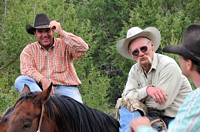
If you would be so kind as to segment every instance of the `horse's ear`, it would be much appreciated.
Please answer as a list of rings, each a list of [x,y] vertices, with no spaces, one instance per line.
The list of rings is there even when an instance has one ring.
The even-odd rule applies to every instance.
[[[24,93],[29,93],[30,91],[30,87],[29,89],[28,84],[27,86],[25,83],[24,88],[21,93],[21,95],[26,94]]]
[[[35,101],[38,101],[42,103],[46,102],[50,96],[53,84],[51,83],[49,87],[41,92],[39,93],[35,99],[37,100]]]

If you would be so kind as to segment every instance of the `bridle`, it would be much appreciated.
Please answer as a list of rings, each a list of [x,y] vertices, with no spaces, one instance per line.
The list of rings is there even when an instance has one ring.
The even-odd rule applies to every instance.
[[[37,132],[40,132],[42,121],[43,117],[42,119],[44,112],[44,103],[42,103],[41,115],[40,116],[38,128]]]

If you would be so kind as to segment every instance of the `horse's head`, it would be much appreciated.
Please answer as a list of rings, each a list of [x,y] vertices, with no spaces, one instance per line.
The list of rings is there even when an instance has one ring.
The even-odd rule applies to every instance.
[[[100,132],[104,131],[109,132],[118,132],[119,124],[117,120],[110,116],[96,109],[91,108],[67,96],[50,96],[52,87],[52,85],[47,89],[46,89],[41,92],[30,92],[29,88],[26,86],[23,90],[21,97],[15,104],[15,105],[8,109],[3,116],[0,122],[0,132],[36,132],[37,130],[41,130],[41,132],[80,132]]]
[[[46,89],[39,93],[31,93],[29,88],[26,85],[22,92],[21,98],[19,99],[13,107],[13,109],[6,121],[7,127],[7,128],[6,132],[27,132],[25,131],[32,132],[36,132],[42,125],[41,130],[50,132],[51,131],[51,126],[49,127],[45,127],[46,125],[50,125],[47,123],[51,123],[45,113],[43,117],[44,104],[48,99],[51,93],[52,85],[53,84],[51,84],[48,89]],[[43,119],[43,123],[42,121]]]

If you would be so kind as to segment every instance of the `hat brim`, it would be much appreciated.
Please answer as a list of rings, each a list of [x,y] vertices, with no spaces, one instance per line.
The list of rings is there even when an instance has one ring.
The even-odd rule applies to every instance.
[[[183,46],[181,45],[168,45],[170,46],[165,46],[167,47],[163,48],[163,52],[177,54],[184,57],[192,60],[200,62],[198,61],[200,61],[200,57],[198,57],[194,56],[192,52],[191,52]]]
[[[34,30],[35,28],[30,25],[26,25],[26,30],[29,34],[34,35]]]
[[[26,30],[29,34],[34,35],[34,30],[37,29],[45,28],[49,28],[49,25],[45,25],[34,27],[30,25],[26,25]]]
[[[147,28],[135,35],[125,39],[121,39],[117,44],[116,47],[118,52],[124,57],[128,59],[129,59],[133,60],[132,56],[128,53],[128,46],[131,41],[135,39],[140,37],[144,37],[148,38],[153,42],[154,46],[154,50],[155,52],[158,48],[160,44],[161,38],[160,32],[155,28],[153,27],[149,27]]]

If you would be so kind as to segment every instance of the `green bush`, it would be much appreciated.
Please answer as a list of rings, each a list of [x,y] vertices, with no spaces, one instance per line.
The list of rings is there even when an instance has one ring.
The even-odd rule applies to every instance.
[[[116,45],[119,40],[126,37],[126,32],[130,27],[137,26],[143,29],[150,26],[153,26],[159,29],[162,37],[161,44],[157,52],[164,54],[161,49],[164,47],[171,44],[181,44],[183,34],[187,26],[192,23],[199,23],[200,21],[199,15],[200,3],[198,0],[172,0],[168,1],[164,0],[96,0],[55,0],[4,0],[0,2],[0,25],[0,104],[1,112],[4,110],[14,102],[18,96],[13,87],[15,78],[20,75],[20,69],[19,56],[24,47],[28,44],[36,41],[36,38],[26,33],[25,26],[27,24],[32,24],[37,13],[45,13],[53,20],[59,20],[63,29],[68,32],[71,32],[78,36],[82,37],[88,44],[90,48],[86,54],[81,58],[73,61],[78,75],[82,82],[81,90],[85,103],[93,107],[105,110],[107,106],[111,105],[111,106],[115,105],[115,101],[116,95],[122,93],[127,80],[129,70],[135,61],[128,60],[121,56],[116,50]],[[178,62],[178,56],[171,54],[166,54],[173,58]],[[101,94],[92,95],[97,91],[103,90]],[[89,96],[95,96],[93,98]],[[191,83],[193,87],[195,86]]]
[[[19,92],[17,92],[17,90],[13,87],[12,87],[8,90],[0,90],[0,115],[2,115],[5,111],[7,109],[12,106],[13,106],[20,96],[19,97]]]
[[[107,92],[108,88],[110,87],[109,82],[109,78],[106,76],[101,76],[101,73],[96,69],[92,66],[90,67],[92,67],[90,71],[89,70],[89,74],[83,81],[82,79],[82,84],[80,88],[80,92],[82,96],[84,104],[85,104],[93,108],[100,109],[98,110],[106,111],[109,107],[108,99],[109,99]]]

